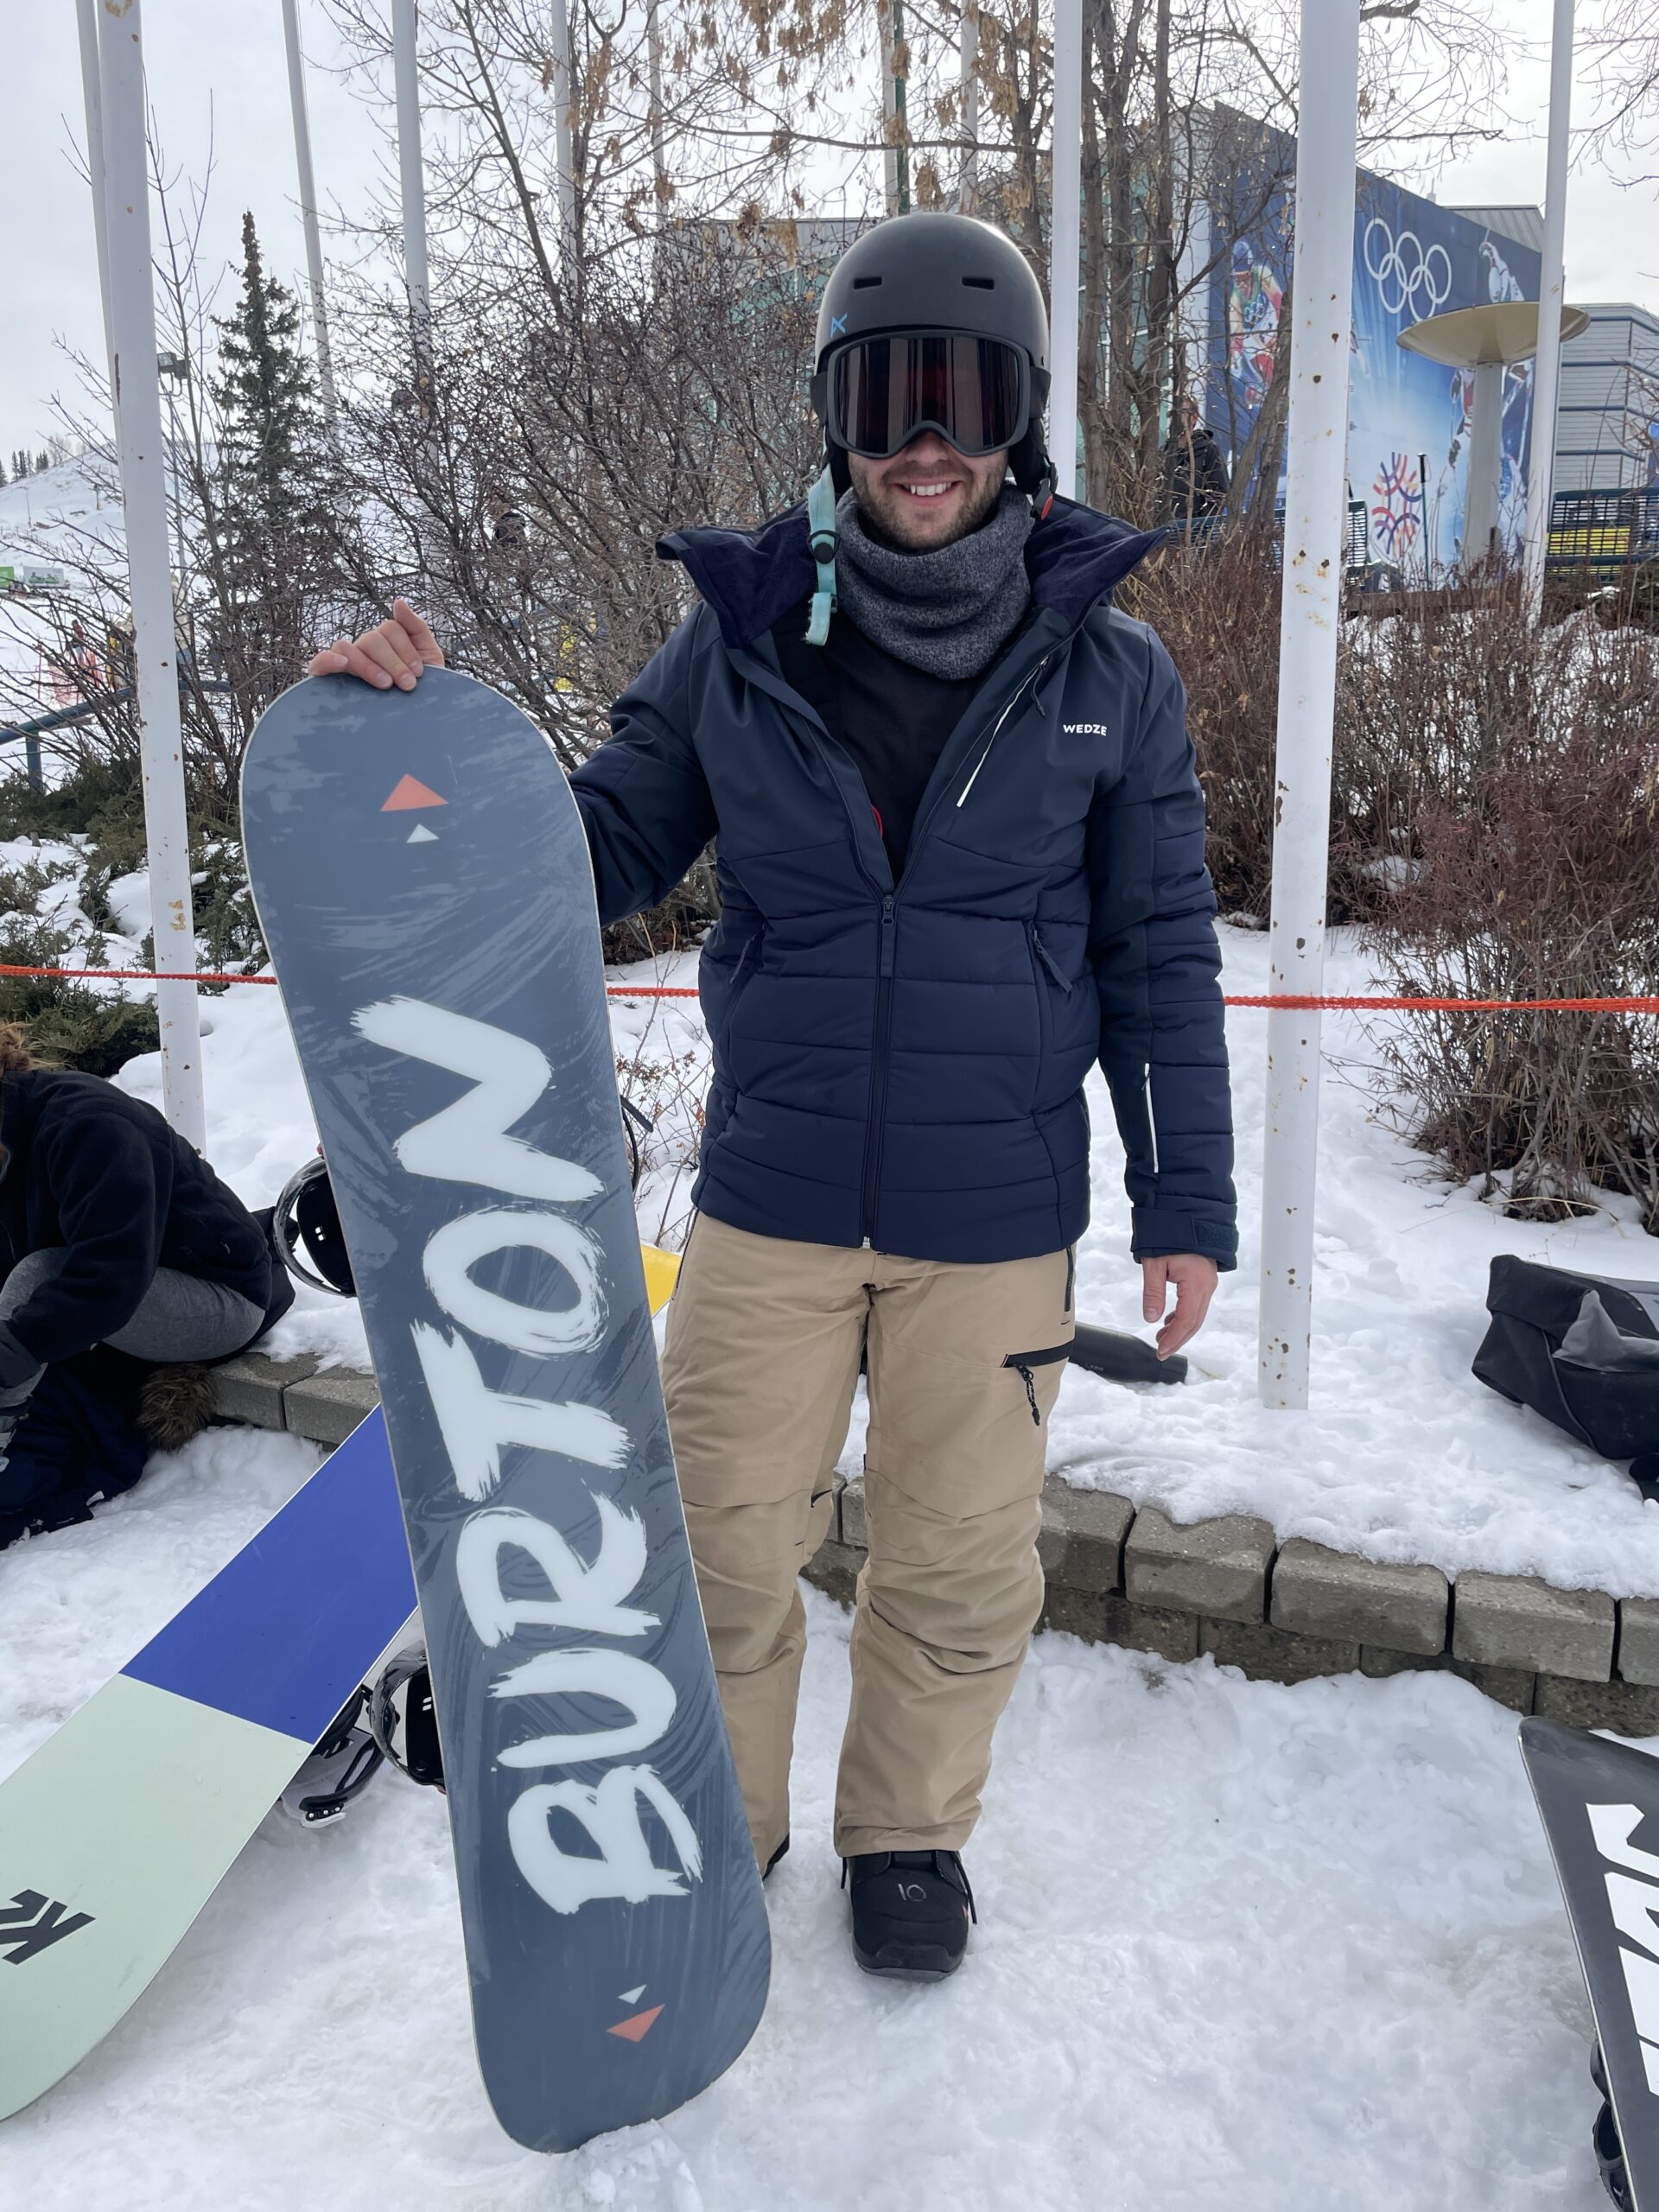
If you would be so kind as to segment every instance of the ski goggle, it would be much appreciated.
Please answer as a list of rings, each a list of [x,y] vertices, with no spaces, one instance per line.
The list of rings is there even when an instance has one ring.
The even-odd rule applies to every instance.
[[[965,457],[978,457],[1007,448],[1022,437],[1029,423],[1031,397],[1029,364],[1024,352],[1000,340],[960,334],[928,332],[883,335],[855,341],[836,353],[828,365],[827,424],[833,441],[869,460],[893,458],[924,430],[932,429]]]

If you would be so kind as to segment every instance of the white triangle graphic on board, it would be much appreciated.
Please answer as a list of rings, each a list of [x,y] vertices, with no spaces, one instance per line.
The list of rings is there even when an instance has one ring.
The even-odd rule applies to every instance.
[[[620,1993],[620,2001],[630,2004],[637,2002],[645,1993],[646,1985],[641,1985],[626,1993]]]
[[[436,834],[423,825],[417,825],[411,832],[405,842],[411,844],[429,842],[436,842]]]

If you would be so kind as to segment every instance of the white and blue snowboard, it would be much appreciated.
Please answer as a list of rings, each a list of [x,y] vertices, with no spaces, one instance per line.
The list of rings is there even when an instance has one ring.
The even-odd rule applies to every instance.
[[[369,1680],[413,1614],[416,1599],[383,1425],[377,1409],[247,1545],[148,1644],[0,1785],[0,2119],[32,2102],[83,2059],[140,1998],[354,1690]],[[104,1540],[120,1545],[119,1517],[110,1518]]]
[[[544,739],[508,701],[455,672],[429,671],[410,695],[329,677],[301,683],[267,710],[251,741],[242,779],[245,858],[323,1142],[382,1395],[423,1617],[452,1827],[480,2071],[498,2117],[521,2144],[555,2152],[672,2110],[718,2076],[742,2050],[763,2012],[770,1961],[764,1904],[716,1695],[669,1444],[622,1135],[590,865],[575,799]]]

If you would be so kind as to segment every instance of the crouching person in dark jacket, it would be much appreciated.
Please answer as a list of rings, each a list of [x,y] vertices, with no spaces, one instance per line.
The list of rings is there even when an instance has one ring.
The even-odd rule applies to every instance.
[[[868,1366],[868,1566],[861,1577],[836,1810],[857,1961],[870,1972],[923,1980],[951,1973],[964,1954],[972,1905],[960,1854],[978,1816],[993,1739],[1044,1601],[1038,1541],[1048,1423],[1073,1333],[1073,1249],[1090,1217],[1088,1071],[1102,1067],[1124,1146],[1134,1255],[1163,1354],[1192,1336],[1236,1249],[1227,1070],[1203,806],[1178,675],[1158,639],[1111,606],[1112,589],[1159,539],[1058,497],[1041,434],[1048,335],[1039,287],[1013,241],[987,225],[929,213],[879,224],[849,249],[823,294],[812,396],[825,424],[828,464],[805,504],[753,530],[683,529],[658,549],[683,565],[701,601],[613,709],[613,737],[572,775],[606,922],[660,902],[711,839],[717,842],[721,918],[701,950],[700,988],[714,1058],[691,1233],[667,1326],[664,1388],[699,1591],[758,1861],[769,1869],[788,1841],[788,1771],[805,1628],[796,1577],[824,1533],[861,1361]],[[410,689],[442,656],[426,623],[401,601],[390,621],[317,655],[310,672]]]
[[[263,1226],[158,1112],[99,1077],[36,1065],[16,1027],[0,1024],[0,1544],[31,1528],[78,1516],[86,1491],[124,1489],[142,1466],[143,1439],[137,1434],[137,1381],[145,1369],[221,1360],[247,1347],[288,1308],[294,1294]],[[89,1451],[108,1459],[108,1465],[74,1465]]]

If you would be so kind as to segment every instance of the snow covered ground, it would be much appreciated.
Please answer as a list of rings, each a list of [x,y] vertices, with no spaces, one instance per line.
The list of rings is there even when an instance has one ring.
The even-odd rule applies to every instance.
[[[1646,1505],[1624,1475],[1538,1419],[1501,1402],[1468,1371],[1485,1324],[1484,1300],[1489,1261],[1499,1250],[1628,1278],[1659,1280],[1659,1246],[1617,1199],[1599,1219],[1553,1226],[1506,1219],[1467,1191],[1435,1181],[1428,1161],[1389,1130],[1364,1078],[1368,1053],[1357,1017],[1328,1016],[1317,1233],[1313,1408],[1304,1416],[1265,1412],[1256,1402],[1256,1312],[1265,1015],[1240,1008],[1230,1013],[1243,1252],[1192,1351],[1192,1378],[1185,1388],[1122,1389],[1071,1369],[1052,1426],[1051,1466],[1070,1482],[1161,1504],[1181,1522],[1237,1510],[1268,1517],[1281,1539],[1300,1535],[1383,1560],[1540,1574],[1560,1586],[1659,1596],[1659,1507]],[[205,1065],[214,1163],[248,1201],[268,1204],[315,1141],[275,991],[248,987],[205,1003]],[[704,1044],[695,1000],[616,1001],[614,1029],[632,1096],[664,1113],[639,1203],[642,1234],[673,1246],[683,1237]],[[1139,1270],[1130,1263],[1121,1157],[1103,1090],[1094,1081],[1095,1224],[1079,1250],[1077,1307],[1084,1319],[1140,1331]],[[355,1308],[306,1292],[271,1344],[360,1363],[366,1357]],[[1222,931],[1229,990],[1257,993],[1267,985],[1266,938],[1230,927]],[[1370,981],[1363,954],[1340,942],[1330,963],[1332,992],[1359,993]],[[636,982],[694,982],[695,957],[626,972]],[[121,1080],[160,1103],[159,1059],[131,1063]],[[855,1472],[861,1448],[861,1408],[842,1465]]]
[[[1593,2212],[1586,2007],[1507,1713],[1445,1675],[1255,1685],[1205,1659],[1186,1667],[1044,1637],[1001,1729],[985,1819],[969,1857],[984,1916],[967,1967],[942,1990],[873,1984],[852,1966],[827,1832],[846,1688],[846,1618],[816,1594],[796,1770],[795,1849],[769,1887],[776,1956],[772,2002],[753,2045],[722,2082],[671,2120],[549,2162],[518,2152],[492,2122],[473,2063],[442,1803],[386,1775],[337,1829],[310,1834],[274,1813],[130,2019],[66,2082],[3,2130],[0,2203],[41,2212],[277,2212],[321,2201],[342,2212],[1325,2212],[1336,2204],[1365,2212]],[[1491,1396],[1468,1376],[1489,1256],[1501,1249],[1659,1277],[1659,1251],[1621,1214],[1562,1230],[1512,1223],[1426,1177],[1425,1164],[1372,1118],[1357,1027],[1332,1021],[1320,1207],[1314,1411],[1301,1419],[1262,1414],[1253,1401],[1262,1017],[1234,1014],[1245,1262],[1225,1283],[1187,1389],[1123,1391],[1071,1373],[1053,1425],[1053,1465],[1071,1480],[1158,1500],[1185,1518],[1237,1507],[1380,1557],[1539,1570],[1558,1582],[1659,1592],[1659,1522],[1617,1472]],[[0,1554],[0,1776],[13,1770],[253,1533],[316,1463],[297,1440],[226,1429],[168,1458],[93,1522]],[[253,986],[204,1003],[206,1079],[214,1163],[251,1201],[268,1202],[315,1141],[275,991]],[[683,1223],[700,1034],[694,1002],[619,1001],[615,1033],[636,1093],[666,1108],[648,1153],[642,1229],[672,1242]],[[1139,1326],[1109,1116],[1097,1100],[1096,1224],[1079,1256],[1084,1316]],[[354,1307],[305,1294],[274,1347],[364,1357]],[[1230,985],[1262,988],[1264,941],[1224,932]],[[1332,987],[1363,988],[1363,960],[1339,950]],[[123,1071],[132,1090],[159,1096],[158,1060]],[[141,885],[116,895],[128,931],[142,926]]]
[[[951,1985],[916,1990],[870,1982],[852,1964],[828,1833],[835,1756],[846,1704],[846,1618],[815,1593],[796,1767],[795,1849],[768,1887],[776,1959],[770,2009],[751,2049],[721,2082],[672,2118],[550,2162],[518,2151],[496,2129],[476,2078],[442,1802],[385,1774],[339,1827],[314,1834],[274,1812],[150,1992],[73,2075],[3,2130],[0,2202],[34,2212],[279,2212],[323,2202],[337,2212],[1591,2212],[1601,2200],[1588,2150],[1587,2009],[1506,1713],[1446,1675],[1255,1685],[1205,1660],[1180,1668],[1055,1636],[1040,1638],[1002,1726],[985,1817],[969,1856],[982,1916],[967,1965]],[[92,1523],[0,1554],[0,1772],[28,1755],[290,1493],[315,1457],[295,1440],[223,1430],[168,1459]]]

